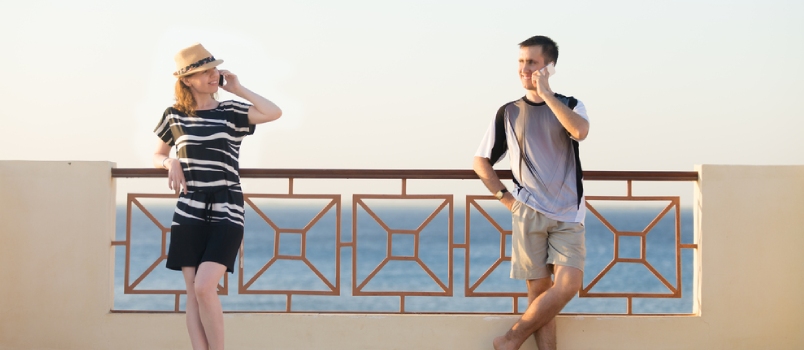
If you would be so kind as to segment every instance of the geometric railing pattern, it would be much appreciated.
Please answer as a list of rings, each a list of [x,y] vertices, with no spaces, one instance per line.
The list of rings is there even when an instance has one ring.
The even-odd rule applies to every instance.
[[[238,270],[239,277],[238,294],[281,294],[286,295],[287,312],[291,311],[292,295],[340,295],[340,248],[344,246],[341,242],[340,226],[341,208],[340,195],[302,195],[292,194],[243,194],[246,205],[250,207],[273,229],[274,237],[274,244],[272,258],[265,264],[253,276],[244,276],[244,270],[245,252],[242,245],[240,252],[240,266]],[[335,229],[336,241],[338,245],[335,256],[336,276],[331,280],[325,277],[319,269],[307,257],[307,233],[323,216],[334,208],[337,219]],[[287,199],[324,199],[329,201],[317,215],[303,227],[294,228],[280,227],[254,203],[253,199],[258,198]],[[265,288],[261,289],[254,288],[253,284],[273,265],[280,261],[301,261],[326,285],[327,290],[323,291],[315,290],[289,290]],[[301,249],[298,255],[281,254],[279,248],[282,242],[284,236],[297,235],[300,240]],[[244,236],[243,246],[248,244]]]
[[[492,196],[484,195],[486,196],[466,196],[466,235],[465,240],[466,244],[462,246],[465,250],[465,260],[467,263],[465,266],[465,295],[469,297],[512,297],[513,301],[513,310],[518,310],[518,302],[520,297],[528,297],[526,292],[513,293],[511,292],[488,292],[476,291],[482,285],[493,271],[499,267],[504,262],[511,261],[511,257],[506,254],[506,242],[510,242],[512,231],[503,229],[500,223],[496,222],[484,207],[479,204],[479,201],[498,201]],[[473,208],[479,212],[495,229],[492,235],[499,235],[499,255],[495,261],[489,266],[484,266],[484,273],[474,281],[470,281],[471,249],[471,231],[470,227],[471,212]]]
[[[465,231],[460,244],[454,235],[454,194],[407,194],[407,179],[478,179],[473,171],[431,170],[281,170],[242,169],[241,177],[284,178],[288,180],[288,193],[270,194],[244,194],[245,203],[267,224],[273,243],[271,258],[263,264],[245,267],[248,242],[245,238],[239,254],[237,293],[241,295],[262,294],[285,296],[285,312],[300,312],[293,308],[293,296],[391,296],[399,298],[398,313],[406,313],[406,297],[450,297],[455,295],[453,258],[455,253],[463,253],[463,296],[467,298],[479,297],[510,298],[512,302],[512,313],[518,313],[520,298],[528,296],[522,291],[484,291],[481,287],[489,283],[489,275],[511,259],[505,250],[510,244],[511,232],[493,218],[481,203],[498,205],[492,195],[467,195],[465,203]],[[579,298],[621,298],[626,300],[626,314],[631,315],[633,298],[681,298],[682,282],[681,249],[698,249],[697,244],[681,244],[680,197],[648,197],[632,196],[632,181],[697,181],[697,172],[584,172],[585,181],[627,181],[627,196],[587,196],[588,217],[595,216],[613,235],[614,254],[603,270],[579,290]],[[127,194],[126,240],[110,242],[114,246],[125,246],[124,294],[166,294],[175,296],[174,312],[180,311],[180,296],[185,290],[153,289],[139,288],[140,283],[156,268],[164,264],[170,227],[158,221],[139,201],[144,198],[174,201],[177,196],[172,194]],[[294,178],[356,178],[401,180],[401,194],[353,194],[351,200],[352,228],[350,237],[341,237],[342,196],[338,194],[294,194]],[[654,219],[640,231],[621,230],[614,225],[590,202],[619,201],[668,203]],[[162,241],[160,255],[138,276],[131,276],[130,269],[133,236],[131,226],[132,210],[139,210],[152,222]],[[675,278],[666,278],[648,261],[647,238],[653,228],[670,212],[675,213]],[[641,264],[666,288],[666,292],[617,291],[596,291],[596,285],[619,264]],[[257,204],[257,199],[286,200],[324,200],[324,207],[303,227],[283,227]],[[395,227],[381,218],[371,204],[378,200],[401,202],[415,200],[428,200],[437,202],[436,208],[412,229]],[[334,236],[334,277],[328,277],[308,256],[308,233],[328,212],[335,215]],[[300,262],[325,286],[323,290],[284,289],[279,286],[257,287],[264,274],[284,261]],[[370,283],[392,264],[399,262],[424,273],[436,286],[436,290],[374,289]],[[370,219],[380,227],[386,243],[385,254],[376,266],[370,266],[368,273],[358,274],[358,266],[366,267],[359,259],[361,229],[357,224],[359,215]],[[420,254],[423,231],[440,214],[447,217],[446,243],[438,248],[448,263],[439,268],[427,264]],[[496,258],[487,265],[473,266],[471,244],[473,235],[490,236],[499,242]],[[341,285],[341,251],[351,249],[351,290],[345,293]],[[164,171],[155,169],[113,169],[113,177],[165,177]],[[639,257],[620,257],[620,240],[628,237],[640,239]],[[412,245],[412,254],[394,254],[394,245],[400,237]],[[282,253],[279,247],[287,240],[300,241],[300,252]],[[494,229],[473,231],[471,223],[478,215]],[[227,273],[218,289],[221,295],[229,294]],[[501,179],[511,179],[510,171],[497,171]],[[471,277],[470,270],[484,271],[477,277]]]
[[[681,266],[681,248],[687,248],[696,249],[696,244],[681,244],[680,197],[638,197],[628,196],[624,197],[608,196],[588,196],[587,201],[587,210],[600,220],[611,232],[614,236],[613,258],[601,272],[589,283],[579,291],[579,297],[599,297],[626,298],[626,314],[632,314],[632,308],[633,298],[681,298],[682,275]],[[641,231],[637,232],[622,231],[616,228],[588,202],[596,200],[633,201],[667,201],[671,202]],[[598,282],[618,264],[625,263],[642,264],[669,290],[665,293],[627,292],[593,292],[592,290]],[[676,278],[674,283],[669,282],[647,259],[647,236],[659,221],[671,210],[675,210],[675,256]],[[620,257],[620,243],[622,237],[638,237],[640,242],[640,254],[638,258]]]
[[[358,206],[367,213],[384,230],[387,244],[385,257],[363,280],[357,280],[357,269],[359,265],[358,254],[352,254],[352,296],[395,296],[400,298],[400,307],[399,312],[405,312],[405,296],[453,296],[453,264],[453,206],[451,195],[411,195],[404,193],[404,186],[403,193],[399,195],[369,195],[365,194],[353,196],[352,223],[358,222]],[[405,261],[415,263],[413,268],[420,268],[436,283],[439,289],[438,291],[383,291],[366,289],[367,284],[392,261]],[[365,201],[372,199],[395,200],[437,200],[441,201],[434,211],[428,215],[424,221],[420,223],[416,229],[403,229],[391,227],[379,217]],[[448,212],[447,244],[443,247],[447,255],[448,267],[448,276],[446,281],[441,280],[421,258],[419,253],[422,231],[445,207]],[[412,255],[394,255],[393,250],[394,235],[404,235],[412,237],[413,250]],[[361,228],[353,224],[352,239],[355,251],[359,249],[359,245],[357,232]]]
[[[168,242],[167,238],[170,231],[170,225],[164,225],[151,214],[138,199],[143,198],[155,198],[172,199],[174,202],[178,195],[170,194],[128,194],[127,198],[126,225],[126,238],[122,241],[113,241],[111,246],[124,246],[126,255],[124,275],[124,293],[129,294],[169,294],[175,296],[175,312],[179,312],[179,305],[180,295],[187,293],[184,289],[177,290],[161,289],[148,289],[138,288],[141,282],[147,277],[158,267],[162,268],[167,258]],[[160,253],[156,259],[145,269],[146,270],[134,279],[131,275],[131,263],[133,235],[132,230],[132,221],[133,207],[135,207],[145,215],[160,233],[161,239]],[[218,295],[228,295],[228,275],[224,275],[223,283],[218,285]]]

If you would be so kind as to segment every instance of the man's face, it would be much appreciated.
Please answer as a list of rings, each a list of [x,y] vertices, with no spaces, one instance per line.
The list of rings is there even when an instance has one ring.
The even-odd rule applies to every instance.
[[[539,70],[545,67],[547,63],[542,55],[542,46],[531,46],[529,47],[524,47],[520,48],[519,63],[519,72],[520,80],[524,88],[528,90],[535,90],[536,88],[533,84],[531,78],[534,71]]]

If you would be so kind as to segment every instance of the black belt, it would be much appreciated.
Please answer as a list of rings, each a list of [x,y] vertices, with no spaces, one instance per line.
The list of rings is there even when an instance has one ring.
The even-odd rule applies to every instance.
[[[198,190],[193,193],[200,193],[204,195],[204,210],[203,214],[205,223],[211,222],[210,217],[210,212],[212,211],[212,207],[215,198],[215,194],[220,192],[227,191],[236,186],[240,185],[239,183],[224,187],[219,188],[212,190]]]

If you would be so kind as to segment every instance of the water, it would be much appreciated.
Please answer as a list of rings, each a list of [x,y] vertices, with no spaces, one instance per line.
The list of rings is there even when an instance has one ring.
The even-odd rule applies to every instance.
[[[343,245],[355,242],[357,255],[351,245],[340,248],[340,296],[296,295],[292,296],[292,312],[399,312],[400,296],[354,296],[352,284],[352,259],[356,259],[356,285],[360,286],[385,258],[388,245],[386,227],[392,231],[392,256],[414,256],[414,236],[408,232],[418,229],[429,218],[429,223],[421,229],[418,254],[426,269],[416,261],[389,260],[360,290],[365,293],[402,291],[446,294],[443,289],[449,287],[449,264],[453,266],[453,296],[409,296],[405,298],[405,312],[444,312],[505,313],[513,311],[512,297],[465,297],[465,262],[469,262],[468,284],[472,286],[500,257],[500,233],[475,207],[470,210],[471,231],[469,257],[465,248],[453,248],[453,260],[449,260],[449,206],[433,213],[443,201],[423,200],[414,205],[393,206],[377,201],[365,200],[370,209],[380,220],[375,220],[363,206],[357,209],[357,230],[353,233],[351,203],[342,209],[340,241]],[[301,253],[301,235],[284,229],[307,227],[305,257],[320,274],[320,278],[303,260],[277,260],[247,287],[250,291],[283,290],[330,292],[338,283],[336,276],[337,231],[335,207],[330,208],[315,222],[310,221],[328,204],[329,200],[311,201],[295,206],[264,200],[256,204],[275,226],[268,223],[251,208],[247,208],[244,242],[244,279],[248,284],[274,256],[275,227],[280,228],[278,254],[298,257]],[[671,294],[670,290],[642,264],[618,263],[589,291],[596,293],[634,292]],[[162,241],[161,230],[134,205],[132,212],[131,273],[132,282],[159,258]],[[646,235],[647,262],[672,285],[676,286],[675,237],[675,208]],[[590,212],[586,219],[586,238],[587,256],[584,280],[584,288],[611,262],[614,254],[614,234]],[[633,298],[633,313],[692,313],[693,251],[682,248],[682,298]],[[171,295],[124,294],[125,247],[115,249],[115,292],[114,309],[119,310],[174,310],[175,297]],[[225,311],[257,311],[282,312],[286,310],[287,295],[238,294],[238,270],[229,276],[229,295],[220,297]],[[642,231],[664,207],[621,208],[595,206],[618,231]],[[526,293],[525,282],[509,279],[510,262],[502,261],[474,292]],[[626,313],[626,298],[576,298],[564,308],[564,313]],[[163,260],[135,289],[140,290],[184,290],[182,273],[165,269]],[[455,206],[453,216],[452,242],[459,245],[466,242],[465,208]],[[483,202],[484,208],[502,230],[511,230],[510,214],[499,203]],[[621,237],[619,253],[622,258],[639,258],[641,242],[639,237]],[[173,209],[162,202],[144,203],[153,216],[164,225],[169,225]],[[681,212],[681,243],[692,243],[692,211],[684,208]],[[125,240],[126,208],[122,206],[117,209],[116,240]],[[510,236],[507,235],[505,256],[510,256]],[[526,298],[519,298],[519,312],[526,307]],[[441,285],[428,275],[427,268],[431,271]]]

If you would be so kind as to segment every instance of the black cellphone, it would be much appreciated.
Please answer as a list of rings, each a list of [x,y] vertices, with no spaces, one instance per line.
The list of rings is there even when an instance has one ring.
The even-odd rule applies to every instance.
[[[223,86],[224,84],[224,76],[221,74],[219,77],[219,86]]]

